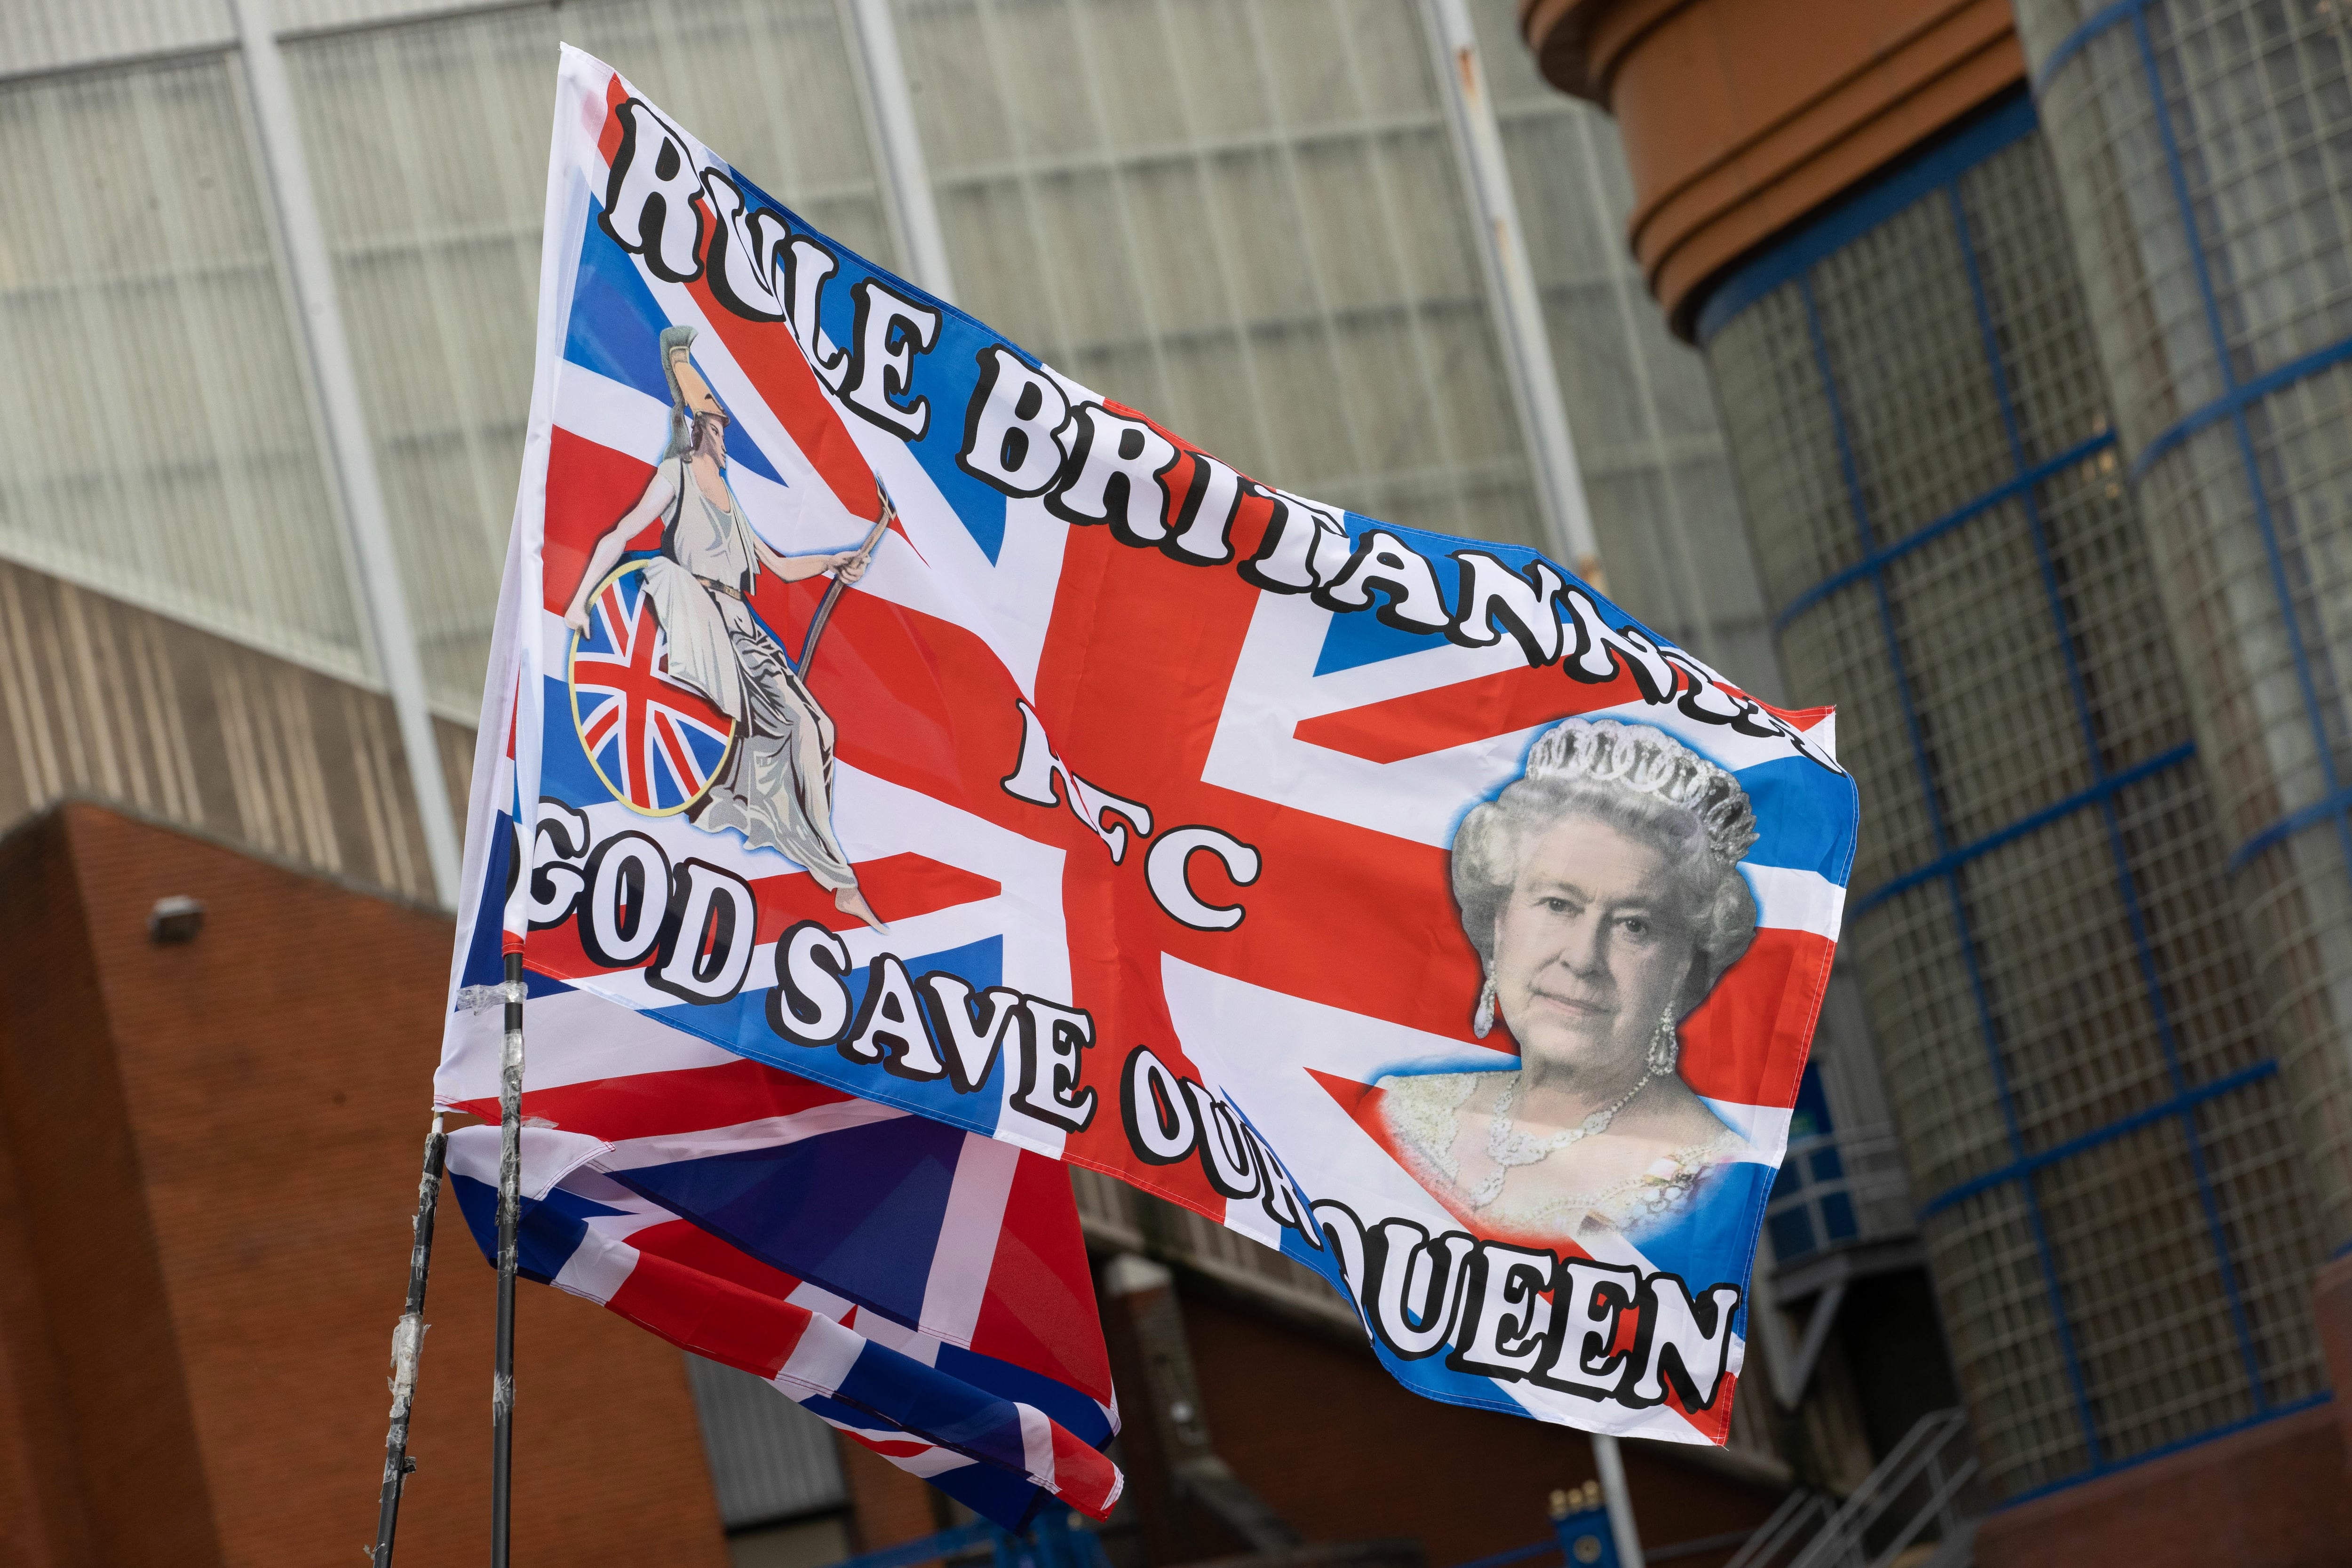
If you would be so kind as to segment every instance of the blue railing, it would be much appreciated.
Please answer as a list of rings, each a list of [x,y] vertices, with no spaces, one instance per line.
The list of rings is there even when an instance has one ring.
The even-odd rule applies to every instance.
[[[917,1568],[917,1564],[990,1556],[992,1568],[1111,1568],[1097,1534],[1066,1509],[1048,1506],[1030,1531],[1015,1534],[988,1521],[980,1521],[848,1559],[835,1568]]]
[[[1620,1562],[1608,1514],[1597,1483],[1588,1482],[1581,1488],[1554,1494],[1553,1537],[1461,1564],[1456,1568],[1504,1568],[1538,1559],[1557,1559],[1563,1568],[1618,1568]]]

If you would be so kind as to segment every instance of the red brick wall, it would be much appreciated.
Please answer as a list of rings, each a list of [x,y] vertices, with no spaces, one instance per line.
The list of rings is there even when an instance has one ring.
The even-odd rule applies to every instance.
[[[0,847],[0,942],[12,975],[0,991],[0,1150],[10,1161],[38,1313],[21,1289],[0,1287],[0,1500],[37,1490],[50,1524],[31,1534],[0,1524],[0,1564],[306,1565],[352,1561],[372,1542],[384,1428],[389,1333],[399,1307],[452,935],[446,918],[85,805],[69,805]],[[519,1304],[515,1554],[523,1561],[721,1565],[727,1559],[678,1352],[593,1306],[526,1282]],[[400,1556],[412,1563],[470,1559],[482,1552],[487,1531],[492,1279],[448,1201],[437,1243]],[[56,1413],[26,1392],[47,1376],[64,1410],[71,1475],[38,1475],[22,1439]],[[186,946],[152,945],[143,921],[156,898],[184,892],[209,907],[203,934]],[[0,1219],[0,1263],[13,1242]]]
[[[72,1453],[72,1436],[53,1344],[4,1136],[0,1136],[0,1564],[11,1568],[81,1568],[95,1562],[86,1505]],[[0,878],[0,890],[16,885]]]
[[[2142,1568],[2341,1568],[2352,1560],[2352,1488],[2347,1487],[2346,1453],[2335,1410],[2324,1405],[1997,1512],[1979,1528],[1975,1560],[1983,1568],[2080,1568],[2080,1564],[2111,1563]]]
[[[1435,1568],[1526,1545],[1549,1534],[1549,1494],[1595,1476],[1589,1440],[1581,1434],[1514,1416],[1430,1401],[1405,1391],[1377,1363],[1370,1351],[1282,1326],[1193,1291],[1183,1300],[1186,1325],[1213,1443],[1239,1477],[1313,1542],[1418,1536]],[[1779,1500],[1770,1491],[1657,1456],[1655,1445],[1627,1444],[1627,1465],[1642,1539],[1658,1548],[1755,1526]],[[1721,1561],[1718,1553],[1685,1560],[1694,1568]]]

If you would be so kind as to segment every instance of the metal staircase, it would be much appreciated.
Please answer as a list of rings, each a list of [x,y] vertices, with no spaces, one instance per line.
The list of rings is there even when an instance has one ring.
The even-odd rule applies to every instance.
[[[1811,1489],[1793,1492],[1725,1566],[1735,1568],[1969,1568],[1976,1523],[1982,1511],[1979,1471],[1962,1412],[1953,1408],[1925,1415],[1843,1503]]]

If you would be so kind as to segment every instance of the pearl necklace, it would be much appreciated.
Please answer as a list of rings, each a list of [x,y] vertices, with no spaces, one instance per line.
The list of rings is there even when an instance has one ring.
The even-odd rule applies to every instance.
[[[1652,1081],[1654,1073],[1647,1069],[1636,1084],[1613,1104],[1588,1117],[1579,1125],[1541,1139],[1518,1131],[1508,1113],[1516,1099],[1519,1079],[1516,1074],[1501,1091],[1490,1118],[1486,1151],[1497,1168],[1467,1194],[1467,1202],[1474,1210],[1484,1209],[1498,1196],[1509,1169],[1536,1163],[1575,1143],[1605,1131],[1618,1113]]]

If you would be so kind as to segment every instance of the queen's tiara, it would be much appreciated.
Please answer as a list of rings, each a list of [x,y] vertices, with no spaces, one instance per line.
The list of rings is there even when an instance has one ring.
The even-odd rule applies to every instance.
[[[1602,719],[1578,719],[1565,721],[1540,735],[1529,754],[1524,775],[1530,780],[1551,778],[1608,782],[1656,796],[1689,810],[1697,817],[1706,836],[1710,851],[1724,866],[1737,865],[1759,837],[1752,805],[1736,777],[1659,730]]]

